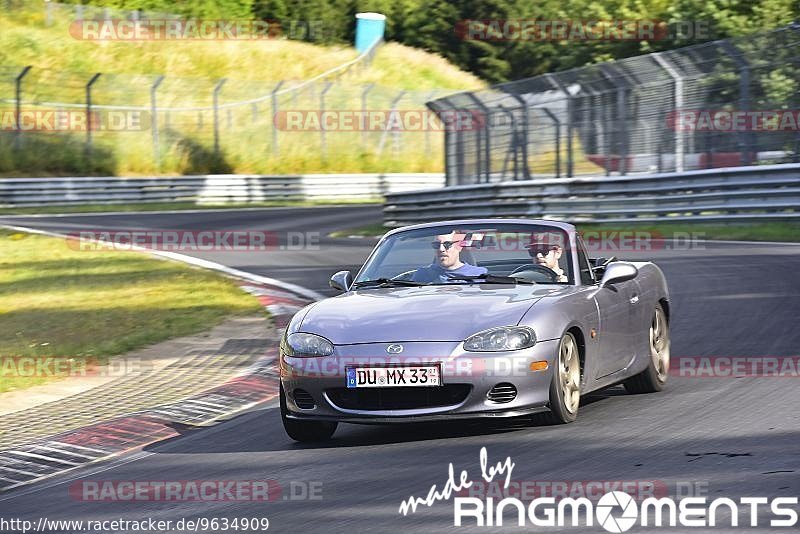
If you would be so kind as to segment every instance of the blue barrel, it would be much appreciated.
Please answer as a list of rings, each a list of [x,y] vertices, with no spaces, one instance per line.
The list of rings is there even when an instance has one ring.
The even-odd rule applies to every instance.
[[[383,14],[367,12],[368,13],[356,13],[356,29],[355,46],[358,52],[362,53],[369,49],[377,40],[383,39],[385,28],[386,18]]]

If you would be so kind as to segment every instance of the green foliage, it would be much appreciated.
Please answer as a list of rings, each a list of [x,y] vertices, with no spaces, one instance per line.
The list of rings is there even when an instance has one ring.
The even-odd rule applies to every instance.
[[[800,18],[800,4],[795,0],[603,0],[599,2],[595,0],[539,0],[532,2],[521,0],[191,0],[179,3],[163,0],[96,0],[98,5],[128,9],[141,9],[209,18],[254,18],[279,21],[288,38],[324,43],[353,42],[356,12],[375,11],[387,15],[386,38],[437,53],[488,81],[497,82],[577,67],[603,60],[620,58],[679,47],[726,37],[744,35],[785,25]],[[464,39],[458,33],[459,23],[469,20],[504,20],[509,19],[552,21],[659,21],[669,25],[671,32],[655,40],[535,41],[477,41]],[[692,30],[686,31],[687,23],[700,23],[701,36]]]

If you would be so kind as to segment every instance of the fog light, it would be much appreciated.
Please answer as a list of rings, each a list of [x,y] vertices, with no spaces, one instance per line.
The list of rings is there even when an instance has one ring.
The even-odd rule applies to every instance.
[[[537,361],[530,363],[530,367],[529,365],[530,370],[535,372],[538,371],[543,371],[547,369],[548,367],[548,362],[546,361]]]

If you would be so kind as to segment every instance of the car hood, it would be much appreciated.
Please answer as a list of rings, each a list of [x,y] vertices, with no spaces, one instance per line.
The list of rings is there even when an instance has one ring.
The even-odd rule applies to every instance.
[[[532,305],[545,296],[561,291],[564,287],[548,286],[520,286],[458,285],[453,284],[436,286],[370,289],[358,290],[318,302],[309,309],[297,331],[313,333],[324,336],[336,345],[379,342],[425,341],[462,341],[474,333],[491,327],[517,324]]]

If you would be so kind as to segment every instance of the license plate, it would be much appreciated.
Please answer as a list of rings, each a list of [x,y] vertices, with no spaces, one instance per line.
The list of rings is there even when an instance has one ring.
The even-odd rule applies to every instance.
[[[395,367],[355,367],[347,368],[347,388],[401,387],[416,386],[441,386],[441,375],[439,365],[423,365],[421,366]]]

